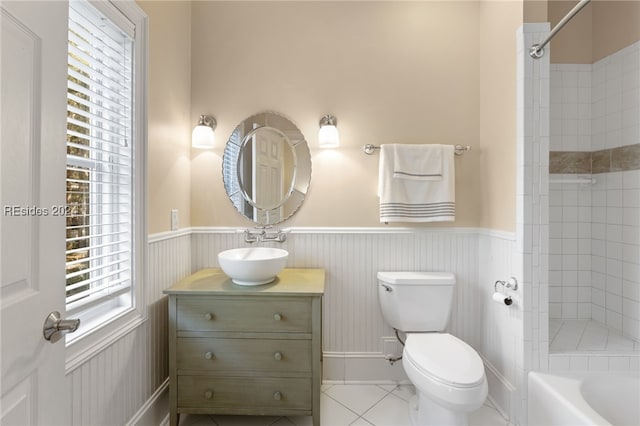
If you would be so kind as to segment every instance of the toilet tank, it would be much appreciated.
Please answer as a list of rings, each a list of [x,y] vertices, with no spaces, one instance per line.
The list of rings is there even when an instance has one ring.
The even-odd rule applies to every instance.
[[[456,281],[454,273],[446,272],[378,272],[377,276],[378,280],[379,299],[383,315],[387,323],[394,328],[406,332],[444,331],[448,322],[452,304],[454,286]]]

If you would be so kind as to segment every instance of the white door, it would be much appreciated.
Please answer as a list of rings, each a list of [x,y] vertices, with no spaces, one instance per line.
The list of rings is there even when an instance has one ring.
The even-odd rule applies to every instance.
[[[0,195],[2,211],[0,215],[1,246],[0,250],[1,390],[1,425],[70,425],[70,405],[64,380],[65,345],[64,338],[53,344],[43,338],[43,324],[50,311],[65,312],[65,220],[63,214],[65,201],[67,30],[68,3],[61,1],[20,1],[10,2],[2,1],[1,6],[1,106]]]
[[[268,127],[260,128],[254,137],[253,148],[253,199],[257,205],[261,207],[260,211],[254,208],[254,218],[261,223],[272,223],[281,221],[281,206],[284,194],[283,178],[284,176],[283,149],[287,144],[282,135]]]

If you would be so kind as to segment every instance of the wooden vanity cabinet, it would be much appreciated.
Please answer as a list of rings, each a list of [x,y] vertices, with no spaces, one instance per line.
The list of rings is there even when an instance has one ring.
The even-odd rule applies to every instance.
[[[220,269],[203,269],[179,282],[165,291],[169,298],[170,426],[177,426],[180,413],[291,416],[312,416],[314,426],[320,426],[321,346],[321,330],[322,296],[324,292],[324,269],[284,269],[274,283],[254,287],[236,286]]]

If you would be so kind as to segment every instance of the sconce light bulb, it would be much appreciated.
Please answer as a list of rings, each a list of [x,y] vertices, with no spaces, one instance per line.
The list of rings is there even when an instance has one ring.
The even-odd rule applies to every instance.
[[[199,121],[198,125],[194,127],[192,134],[192,147],[199,149],[210,149],[214,147],[215,141],[215,135],[214,130],[217,124],[214,118],[209,116],[201,115]]]
[[[324,115],[320,121],[320,126],[318,138],[319,142],[319,146],[323,148],[330,148],[339,146],[339,134],[338,130],[336,126],[337,121],[335,117],[331,115]]]

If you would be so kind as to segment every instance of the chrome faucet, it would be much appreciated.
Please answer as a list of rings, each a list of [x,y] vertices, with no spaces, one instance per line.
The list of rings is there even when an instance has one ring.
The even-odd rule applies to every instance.
[[[265,228],[259,228],[255,232],[247,228],[244,232],[244,241],[248,243],[262,242],[266,242],[273,241],[281,243],[286,241],[286,232],[280,230],[273,232],[267,232]]]

